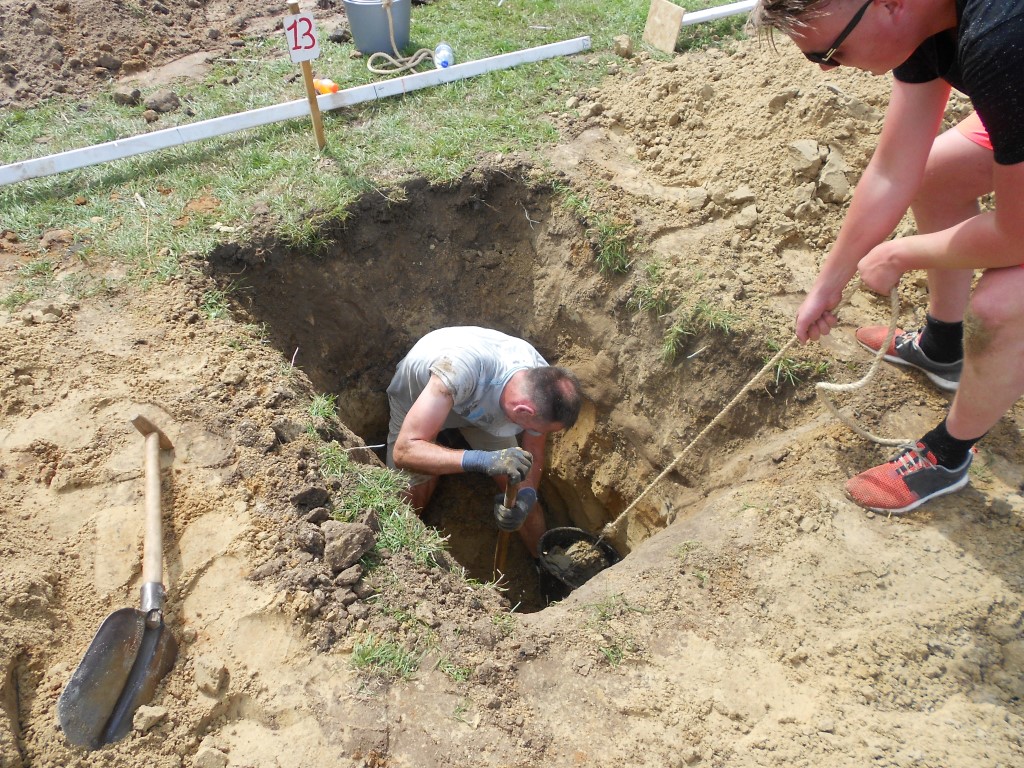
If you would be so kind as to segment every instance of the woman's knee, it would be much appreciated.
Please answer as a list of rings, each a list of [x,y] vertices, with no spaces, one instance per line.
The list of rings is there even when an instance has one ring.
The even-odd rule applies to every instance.
[[[968,309],[966,321],[970,327],[989,336],[1009,331],[1019,335],[1024,327],[1024,268],[1020,267],[1009,268],[987,271],[973,291]]]

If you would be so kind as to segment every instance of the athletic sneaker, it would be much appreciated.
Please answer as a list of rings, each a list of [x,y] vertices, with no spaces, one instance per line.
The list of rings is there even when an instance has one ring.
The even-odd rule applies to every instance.
[[[905,332],[897,328],[893,339],[883,359],[889,362],[915,368],[925,373],[930,380],[943,390],[954,391],[958,390],[963,364],[962,359],[952,363],[939,363],[930,359],[921,349],[918,342],[921,331]],[[889,328],[885,326],[870,326],[859,328],[856,333],[856,340],[868,350],[876,353],[884,343]]]
[[[915,446],[908,446],[888,462],[868,470],[850,479],[846,486],[848,494],[852,500],[861,506],[875,511],[901,514],[912,510],[933,498],[961,489],[969,482],[968,471],[973,458],[974,450],[970,451],[964,463],[956,469],[948,469],[937,464],[935,456],[919,441]]]

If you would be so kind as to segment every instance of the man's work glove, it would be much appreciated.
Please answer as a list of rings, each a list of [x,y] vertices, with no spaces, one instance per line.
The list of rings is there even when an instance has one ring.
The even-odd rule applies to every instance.
[[[463,470],[467,472],[478,472],[493,476],[507,475],[511,483],[520,483],[525,479],[532,465],[532,457],[530,453],[520,448],[516,447],[493,451],[466,450],[463,454],[461,464]]]
[[[500,495],[495,498],[494,514],[498,527],[503,531],[516,531],[522,526],[537,499],[537,493],[535,489],[528,487],[524,487],[518,491],[516,500],[511,508],[504,506],[504,495]]]

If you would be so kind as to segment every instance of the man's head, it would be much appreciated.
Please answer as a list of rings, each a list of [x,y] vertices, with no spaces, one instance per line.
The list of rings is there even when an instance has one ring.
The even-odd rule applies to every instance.
[[[778,30],[790,37],[808,59],[824,68],[846,65],[878,74],[887,72],[904,62],[925,39],[956,24],[954,0],[760,0],[750,15],[751,24],[759,30]]]
[[[580,384],[573,372],[553,365],[521,370],[515,374],[503,394],[502,401],[504,410],[511,421],[532,433],[543,433],[567,429],[574,425],[578,417],[582,401]]]

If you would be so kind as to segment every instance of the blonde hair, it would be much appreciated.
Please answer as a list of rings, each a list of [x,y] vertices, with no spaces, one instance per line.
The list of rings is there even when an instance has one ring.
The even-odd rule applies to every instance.
[[[835,0],[759,0],[748,17],[747,23],[760,37],[767,31],[769,38],[774,29],[788,35],[807,25],[805,21],[821,14]]]

